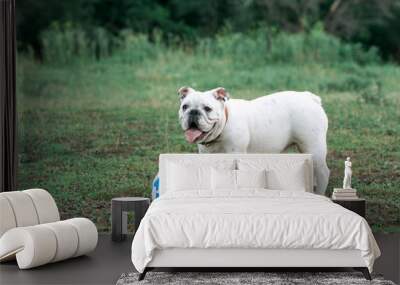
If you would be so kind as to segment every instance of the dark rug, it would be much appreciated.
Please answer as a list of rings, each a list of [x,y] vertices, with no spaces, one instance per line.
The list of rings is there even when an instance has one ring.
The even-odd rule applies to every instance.
[[[138,282],[138,273],[132,273],[122,274],[116,285],[129,285],[138,284],[142,285],[149,284],[155,284],[159,285],[168,284],[176,285],[191,284],[211,284],[215,285],[248,284],[277,284],[281,285],[308,284],[325,284],[332,285],[363,284],[396,285],[392,281],[384,280],[382,276],[377,275],[373,275],[373,281],[366,280],[361,273],[357,272],[267,272],[148,272],[144,280]]]

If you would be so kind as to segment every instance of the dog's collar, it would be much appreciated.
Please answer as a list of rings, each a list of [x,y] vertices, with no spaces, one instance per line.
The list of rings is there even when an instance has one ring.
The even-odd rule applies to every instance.
[[[213,140],[208,142],[203,142],[199,144],[206,146],[204,147],[208,147],[217,142],[221,136],[221,134],[220,134]],[[228,111],[226,106],[225,105],[224,111],[226,120],[225,121],[225,122],[224,129],[226,125],[228,120]]]

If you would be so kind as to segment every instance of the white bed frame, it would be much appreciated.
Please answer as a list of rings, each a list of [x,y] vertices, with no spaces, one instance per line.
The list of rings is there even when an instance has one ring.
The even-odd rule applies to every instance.
[[[156,250],[152,260],[140,275],[138,280],[142,280],[147,272],[155,268],[179,268],[198,267],[215,268],[219,267],[228,268],[237,268],[239,272],[246,268],[276,268],[317,267],[336,268],[351,267],[362,272],[367,280],[371,280],[371,277],[359,250],[340,250],[318,249],[256,249],[242,248],[244,249],[233,248],[217,249],[213,248],[205,249],[183,248],[171,248],[169,249]],[[216,160],[226,159],[255,158],[262,158],[278,160],[304,160],[308,166],[308,181],[310,182],[307,191],[313,192],[313,173],[312,156],[309,154],[200,154],[162,154],[159,161],[160,181],[160,196],[167,190],[163,186],[168,178],[166,172],[166,163],[169,161],[188,159],[192,161],[198,159],[200,155],[202,159],[206,159],[210,163]]]
[[[150,267],[365,267],[365,263],[362,258],[359,250],[294,249],[240,249],[236,248],[218,249],[212,248],[208,249],[178,248],[170,248],[172,249],[155,250],[152,261],[147,265]]]

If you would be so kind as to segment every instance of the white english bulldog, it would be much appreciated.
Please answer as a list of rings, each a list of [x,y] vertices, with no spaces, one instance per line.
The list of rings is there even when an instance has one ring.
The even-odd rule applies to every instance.
[[[265,96],[252,100],[230,99],[227,91],[221,87],[207,91],[201,92],[188,87],[181,87],[178,92],[181,100],[179,112],[179,118],[181,126],[185,133],[186,140],[190,143],[196,143],[200,153],[278,153],[282,152],[294,143],[302,153],[311,153],[313,157],[314,172],[316,180],[316,193],[324,194],[327,186],[330,172],[326,163],[327,147],[326,138],[328,126],[328,120],[325,112],[321,105],[321,98],[309,92],[284,91]]]

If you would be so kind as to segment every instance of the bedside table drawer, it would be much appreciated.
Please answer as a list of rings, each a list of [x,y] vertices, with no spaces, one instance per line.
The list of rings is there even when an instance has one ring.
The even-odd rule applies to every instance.
[[[364,199],[344,200],[337,200],[332,199],[333,202],[338,204],[347,209],[352,211],[365,218],[366,214],[366,200]]]

